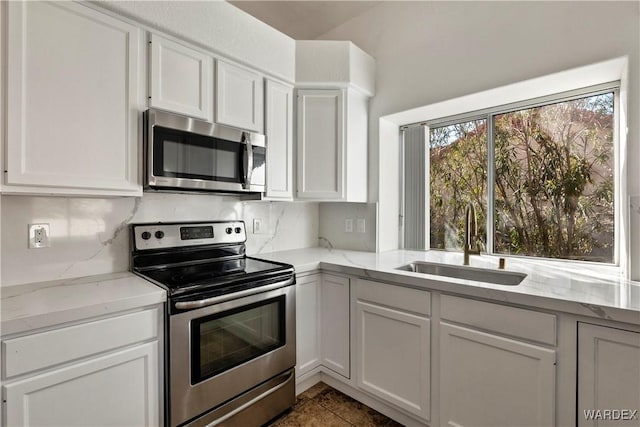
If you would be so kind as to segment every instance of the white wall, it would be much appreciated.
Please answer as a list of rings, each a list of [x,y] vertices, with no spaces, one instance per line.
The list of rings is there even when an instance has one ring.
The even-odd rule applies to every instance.
[[[97,2],[101,6],[141,23],[212,50],[242,63],[267,72],[291,82],[295,80],[295,41],[291,38],[232,5],[222,0],[212,1],[119,1],[110,0]]]
[[[247,252],[251,254],[318,246],[318,203],[256,202],[242,202],[237,197],[200,194],[145,193],[142,198],[82,198],[15,196],[4,195],[0,198],[2,243],[0,250],[2,254],[2,273],[0,285],[5,286],[129,270],[130,242],[129,223],[151,222],[230,220],[245,220],[247,228]],[[29,223],[49,223],[51,248],[28,249],[27,228]],[[266,226],[264,234],[252,234],[252,218],[260,218]]]
[[[640,162],[640,78],[640,4],[635,2],[405,2],[384,2],[318,38],[330,40],[350,40],[376,58],[376,96],[370,101],[370,151],[369,162],[370,200],[379,200],[380,220],[384,220],[383,213],[392,201],[386,200],[377,184],[387,179],[386,164],[393,173],[395,160],[380,156],[385,150],[379,141],[379,118],[390,114],[521,81],[622,56],[629,55],[629,113],[628,156],[630,165]],[[632,277],[640,279],[640,240],[631,238]],[[640,168],[629,168],[627,177],[630,196],[640,195]],[[631,236],[640,235],[640,216],[631,216]],[[392,243],[392,238],[381,231],[379,238]]]

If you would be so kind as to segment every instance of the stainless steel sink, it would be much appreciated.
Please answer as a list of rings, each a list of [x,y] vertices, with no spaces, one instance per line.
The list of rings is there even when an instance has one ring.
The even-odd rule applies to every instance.
[[[502,285],[513,286],[520,284],[527,274],[522,273],[465,266],[459,266],[447,264],[424,262],[418,261],[397,268],[397,270],[401,270],[427,274],[482,282]]]

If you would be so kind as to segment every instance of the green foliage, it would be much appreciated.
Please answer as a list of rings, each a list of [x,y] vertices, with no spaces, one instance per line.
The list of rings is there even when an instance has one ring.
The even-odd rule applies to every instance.
[[[495,252],[547,257],[613,262],[614,218],[613,94],[604,94],[494,116],[495,203]],[[487,177],[486,121],[478,120],[431,130],[430,182],[431,188],[431,248],[462,248],[464,209],[469,202],[476,204],[481,232],[485,233]]]
[[[431,226],[431,248],[452,249],[462,249],[465,207],[473,202],[477,209],[479,233],[485,243],[486,229],[487,145],[486,140],[486,120],[479,120],[440,128],[432,129],[430,140],[431,154],[430,158]]]

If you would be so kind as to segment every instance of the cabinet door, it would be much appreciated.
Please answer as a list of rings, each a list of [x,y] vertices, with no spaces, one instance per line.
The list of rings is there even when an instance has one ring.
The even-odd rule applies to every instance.
[[[150,107],[166,110],[205,120],[212,121],[213,86],[213,60],[210,56],[174,42],[152,34],[151,38],[150,59]]]
[[[8,2],[7,39],[7,126],[6,191],[100,195],[141,195],[141,187],[138,181],[138,124],[142,107],[139,79],[141,52],[140,29],[75,2],[34,2]]]
[[[296,375],[298,377],[310,371],[320,365],[321,356],[320,347],[320,307],[321,285],[321,275],[315,274],[297,279],[296,292],[296,348],[297,352]]]
[[[298,188],[297,197],[303,199],[330,200],[341,200],[345,197],[343,164],[344,160],[344,98],[342,90],[299,90],[297,97],[298,127],[297,182]]]
[[[350,303],[350,284],[348,278],[329,275],[322,275],[321,316],[321,347],[322,365],[348,378],[350,377],[350,317],[349,313]]]
[[[6,385],[4,391],[6,402],[6,420],[8,426],[76,426],[99,425],[157,426],[160,422],[160,393],[158,381],[158,349],[157,342],[152,342],[123,350]]]
[[[291,200],[293,196],[293,158],[292,154],[293,148],[293,87],[276,82],[267,80],[266,85],[266,130],[267,144],[266,171],[267,175],[266,184],[266,196],[270,199],[282,199]]]
[[[555,351],[506,338],[444,323],[441,323],[440,356],[441,371],[440,380],[440,410],[441,424],[454,427],[475,426],[555,426]]]
[[[577,426],[640,426],[640,333],[583,323],[579,323],[578,334],[578,403]],[[638,412],[631,416],[634,410]],[[612,411],[607,414],[606,410]]]
[[[427,318],[357,300],[356,305],[356,326],[357,340],[356,349],[357,383],[360,388],[426,420],[430,419],[430,322]]]
[[[215,109],[216,121],[218,123],[253,131],[263,133],[264,99],[264,88],[263,77],[258,73],[218,60],[216,78],[216,105]]]

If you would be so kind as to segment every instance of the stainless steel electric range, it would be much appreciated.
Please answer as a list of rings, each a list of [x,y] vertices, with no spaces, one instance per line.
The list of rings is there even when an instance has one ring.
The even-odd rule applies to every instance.
[[[291,407],[295,400],[295,274],[292,266],[245,256],[246,231],[243,221],[212,222],[135,224],[131,226],[132,245],[131,264],[133,272],[165,289],[168,295],[166,325],[165,382],[166,424],[172,426],[215,426],[220,425],[259,426]]]

